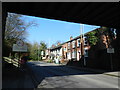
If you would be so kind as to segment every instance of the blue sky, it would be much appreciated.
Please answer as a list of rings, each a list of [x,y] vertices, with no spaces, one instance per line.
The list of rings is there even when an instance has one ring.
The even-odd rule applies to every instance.
[[[80,35],[80,25],[79,23],[75,23],[63,21],[51,19],[41,18],[37,17],[29,16],[24,15],[23,18],[25,22],[35,21],[33,22],[37,23],[37,26],[29,27],[27,30],[28,34],[29,34],[27,38],[27,40],[31,43],[43,41],[46,43],[47,43],[48,46],[50,46],[58,41],[65,42],[69,40],[70,36],[74,36],[72,37],[74,38]],[[88,32],[89,31],[96,29],[94,28],[99,28],[99,26],[86,25],[85,23],[84,28],[84,33]]]

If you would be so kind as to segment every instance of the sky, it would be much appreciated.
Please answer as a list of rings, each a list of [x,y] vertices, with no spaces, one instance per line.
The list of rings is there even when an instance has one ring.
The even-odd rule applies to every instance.
[[[23,15],[23,18],[22,19],[27,23],[31,21],[34,21],[37,25],[38,26],[34,26],[27,28],[28,36],[26,37],[28,42],[32,43],[32,45],[35,41],[36,42],[40,43],[40,41],[44,41],[47,45],[49,47],[53,44],[54,44],[58,41],[62,42],[66,42],[66,41],[70,40],[70,36],[72,36],[74,38],[80,35],[80,23],[76,23],[63,21],[51,19],[43,18],[38,17],[30,16]],[[85,33],[100,27],[101,26],[96,26],[84,24],[84,33]]]

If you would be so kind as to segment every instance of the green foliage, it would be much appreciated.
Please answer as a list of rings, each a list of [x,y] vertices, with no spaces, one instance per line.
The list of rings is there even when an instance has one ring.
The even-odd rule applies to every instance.
[[[48,63],[53,63],[53,59],[52,61],[51,59],[46,62]]]
[[[26,41],[25,40],[28,34],[26,31],[26,29],[34,24],[33,22],[25,23],[23,19],[22,18],[23,16],[19,14],[12,13],[8,13],[8,17],[6,19],[5,36],[4,39],[4,48],[3,52],[4,50],[3,55],[7,56],[6,55],[6,54],[9,55],[9,54],[12,50],[12,49],[13,44],[17,43],[15,42],[21,39],[22,41]]]
[[[97,43],[98,39],[98,37],[96,35],[97,32],[95,31],[91,32],[90,32],[87,34],[89,43],[91,44],[89,45],[95,45]]]
[[[103,34],[107,36],[109,36],[109,38],[111,41],[112,42],[115,37],[115,31],[116,30],[112,29],[106,27],[102,27],[97,30],[90,32],[87,34],[89,43],[91,44],[89,45],[96,45],[96,43],[100,40],[100,36]]]
[[[30,55],[33,60],[42,60],[41,57],[42,59],[41,52],[42,51],[44,51],[44,55],[45,55],[45,51],[47,47],[46,43],[42,41],[41,40],[40,45],[36,42],[35,41],[33,45],[31,45],[30,51]]]
[[[40,48],[39,46],[40,50],[46,50],[47,48],[47,46],[45,42],[43,41],[40,42]]]
[[[38,47],[38,43],[36,42],[31,46],[30,51],[30,56],[32,59],[33,60],[38,60],[38,54],[37,56],[38,52],[37,54]]]

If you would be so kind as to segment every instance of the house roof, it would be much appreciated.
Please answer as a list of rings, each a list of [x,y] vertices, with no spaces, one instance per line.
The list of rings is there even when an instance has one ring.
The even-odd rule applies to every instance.
[[[80,38],[81,34],[80,36],[78,36],[74,38],[71,40],[67,41],[61,44],[64,44],[75,40],[79,38]],[[87,34],[96,30],[100,29],[101,28],[96,28],[98,29],[95,29],[84,34],[84,35],[88,35]]]
[[[57,49],[62,47],[62,44],[59,45],[51,48],[49,49],[52,50]]]
[[[81,34],[80,36],[78,36],[74,38],[71,40],[65,42],[61,44],[60,45],[53,48],[50,49],[56,49],[62,47],[62,45],[64,45],[66,43],[71,42],[79,38],[80,38]],[[84,35],[88,35],[87,34],[96,30],[99,30],[101,28],[97,28],[95,29],[85,33]]]

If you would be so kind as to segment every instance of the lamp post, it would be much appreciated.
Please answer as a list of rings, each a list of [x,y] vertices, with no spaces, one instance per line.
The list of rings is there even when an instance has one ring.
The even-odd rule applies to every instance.
[[[82,44],[83,49],[84,61],[84,66],[86,66],[86,64],[85,53],[84,42],[85,42],[84,33],[84,24],[82,25],[83,27],[82,31],[83,35],[83,46]]]

